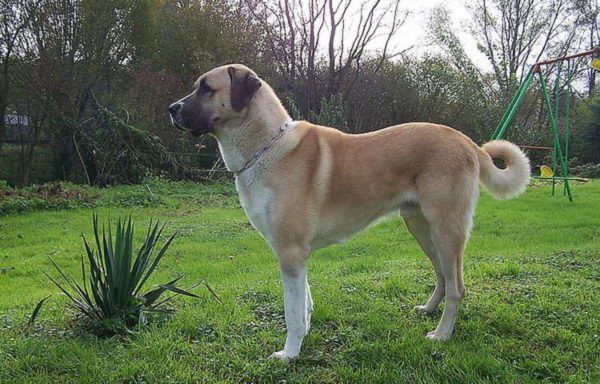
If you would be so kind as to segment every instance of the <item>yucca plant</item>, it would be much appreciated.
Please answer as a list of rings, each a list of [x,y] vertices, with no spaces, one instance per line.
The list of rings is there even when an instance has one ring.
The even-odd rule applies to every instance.
[[[175,238],[176,233],[170,236],[157,252],[157,245],[165,227],[158,222],[149,224],[145,240],[135,255],[133,249],[134,225],[130,217],[124,220],[118,219],[116,227],[116,233],[113,238],[110,222],[100,230],[98,223],[98,215],[93,215],[93,222],[95,249],[92,248],[82,233],[86,257],[81,256],[81,267],[82,279],[81,283],[66,275],[50,257],[52,264],[61,276],[63,281],[59,281],[46,272],[43,273],[70,299],[69,305],[77,310],[93,332],[102,335],[130,332],[135,326],[147,323],[149,314],[168,315],[175,311],[165,305],[177,295],[183,295],[200,298],[188,290],[203,284],[216,299],[221,300],[206,282],[202,281],[184,290],[177,286],[180,276],[164,284],[157,284],[154,289],[142,293],[145,284],[156,269],[160,261]],[[39,312],[42,302],[39,303],[31,318],[31,324]],[[167,291],[174,293],[166,298],[162,296]]]

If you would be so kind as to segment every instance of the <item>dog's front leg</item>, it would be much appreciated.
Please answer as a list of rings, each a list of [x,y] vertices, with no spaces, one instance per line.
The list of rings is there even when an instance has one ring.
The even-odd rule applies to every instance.
[[[279,359],[286,362],[297,357],[299,353],[304,336],[307,334],[310,320],[308,311],[312,301],[309,297],[307,279],[307,270],[306,263],[308,252],[279,253],[280,266],[281,274],[284,286],[284,296],[285,316],[287,331],[287,335],[284,349],[271,355],[271,357]]]

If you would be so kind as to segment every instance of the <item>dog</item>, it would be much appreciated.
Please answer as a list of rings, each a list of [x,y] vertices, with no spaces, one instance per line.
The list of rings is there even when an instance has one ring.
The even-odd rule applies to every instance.
[[[230,64],[213,69],[200,76],[195,83],[193,92],[168,107],[173,126],[194,136],[209,134],[216,138],[226,167],[235,174],[235,182],[241,204],[254,227],[261,233],[278,257],[284,288],[284,301],[287,335],[284,348],[270,356],[285,361],[297,358],[310,325],[313,302],[307,278],[307,261],[311,251],[346,240],[380,218],[392,213],[399,213],[409,230],[433,265],[437,281],[431,298],[424,304],[414,308],[419,314],[431,314],[445,297],[443,313],[436,329],[425,336],[432,340],[446,341],[452,334],[459,306],[465,294],[463,279],[463,252],[469,237],[481,182],[493,197],[503,199],[516,197],[524,191],[530,178],[529,160],[517,146],[507,141],[492,141],[480,147],[462,133],[449,127],[428,123],[407,123],[367,133],[353,135],[304,121],[293,121],[270,86],[252,70],[240,64]],[[502,158],[507,165],[503,170],[495,166],[492,158]]]

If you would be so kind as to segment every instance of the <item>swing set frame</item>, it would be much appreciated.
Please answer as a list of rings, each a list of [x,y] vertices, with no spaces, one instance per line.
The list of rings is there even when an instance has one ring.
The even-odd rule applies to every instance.
[[[562,180],[564,184],[563,194],[572,202],[573,198],[569,181],[580,179],[568,176],[569,143],[571,124],[571,105],[572,89],[571,84],[573,72],[572,59],[578,58],[595,54],[597,49],[536,63],[531,67],[508,106],[493,133],[490,140],[497,140],[502,138],[515,115],[536,74],[537,74],[542,91],[543,100],[550,124],[553,138],[553,147],[522,146],[522,148],[553,150],[552,163],[553,177],[536,177],[537,179],[552,180],[552,193],[554,197],[557,180]],[[557,126],[560,99],[562,63],[567,61],[565,113],[565,137],[562,141]],[[546,81],[541,70],[542,66],[550,65],[558,63],[557,72],[554,88],[554,109],[551,102]],[[561,176],[556,176],[560,170]]]

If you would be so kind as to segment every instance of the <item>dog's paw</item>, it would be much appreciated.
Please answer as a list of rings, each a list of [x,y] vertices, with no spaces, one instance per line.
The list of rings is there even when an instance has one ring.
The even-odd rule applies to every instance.
[[[443,332],[438,332],[434,330],[427,333],[426,338],[432,341],[444,341],[448,340],[451,336],[451,334],[441,333]]]
[[[281,350],[281,351],[276,352],[269,356],[270,359],[276,359],[281,361],[285,363],[287,363],[296,358],[299,355],[289,355],[285,350]]]
[[[435,312],[436,309],[434,308],[430,308],[424,305],[418,305],[414,307],[413,310],[419,314],[424,315],[429,315]]]

